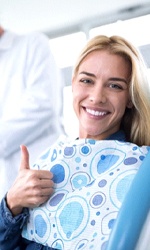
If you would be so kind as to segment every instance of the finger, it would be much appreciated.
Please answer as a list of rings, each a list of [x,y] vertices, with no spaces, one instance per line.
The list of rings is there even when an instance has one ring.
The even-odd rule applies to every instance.
[[[36,177],[40,179],[52,179],[53,177],[53,173],[47,170],[36,170]]]
[[[41,179],[39,182],[39,187],[40,185],[41,189],[50,188],[54,188],[54,182],[52,180],[48,179]]]
[[[41,205],[47,201],[53,193],[53,189],[52,191],[49,195],[45,195],[33,197],[31,198],[28,204],[28,207],[31,208],[37,207]]]
[[[48,197],[48,198],[52,196],[54,192],[54,189],[52,188],[44,188],[46,189],[42,189],[41,196],[44,197],[44,196]]]
[[[26,146],[24,145],[22,145],[20,146],[21,150],[21,157],[20,170],[25,169],[30,169],[29,162],[29,153]]]

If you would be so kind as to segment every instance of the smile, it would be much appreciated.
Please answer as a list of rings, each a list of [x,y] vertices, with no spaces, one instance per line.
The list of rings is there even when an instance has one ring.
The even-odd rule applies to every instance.
[[[108,113],[103,111],[103,112],[93,110],[86,108],[86,112],[92,115],[97,116],[103,116],[107,114]]]

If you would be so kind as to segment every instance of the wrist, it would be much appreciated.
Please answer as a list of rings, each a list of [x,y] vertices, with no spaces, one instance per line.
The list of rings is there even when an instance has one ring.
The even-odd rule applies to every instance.
[[[6,203],[8,208],[12,214],[14,216],[15,216],[21,213],[23,209],[23,207],[19,206],[16,201],[15,196],[14,198],[10,196],[12,195],[8,192],[6,196]]]

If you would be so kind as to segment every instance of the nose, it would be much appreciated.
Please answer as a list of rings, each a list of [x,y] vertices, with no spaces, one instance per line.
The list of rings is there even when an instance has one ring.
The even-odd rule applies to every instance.
[[[90,102],[96,103],[96,104],[100,103],[104,103],[102,104],[106,103],[107,99],[106,94],[104,87],[95,87],[91,90],[90,95]]]

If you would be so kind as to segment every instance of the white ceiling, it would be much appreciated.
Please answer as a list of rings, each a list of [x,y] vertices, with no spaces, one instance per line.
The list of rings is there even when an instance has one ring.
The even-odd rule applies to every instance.
[[[28,32],[35,30],[41,31],[48,34],[51,37],[53,37],[81,30],[85,31],[90,28],[102,25],[103,24],[112,22],[120,19],[124,20],[132,17],[150,13],[150,0],[0,0],[0,22],[5,28],[13,30],[22,33]]]

